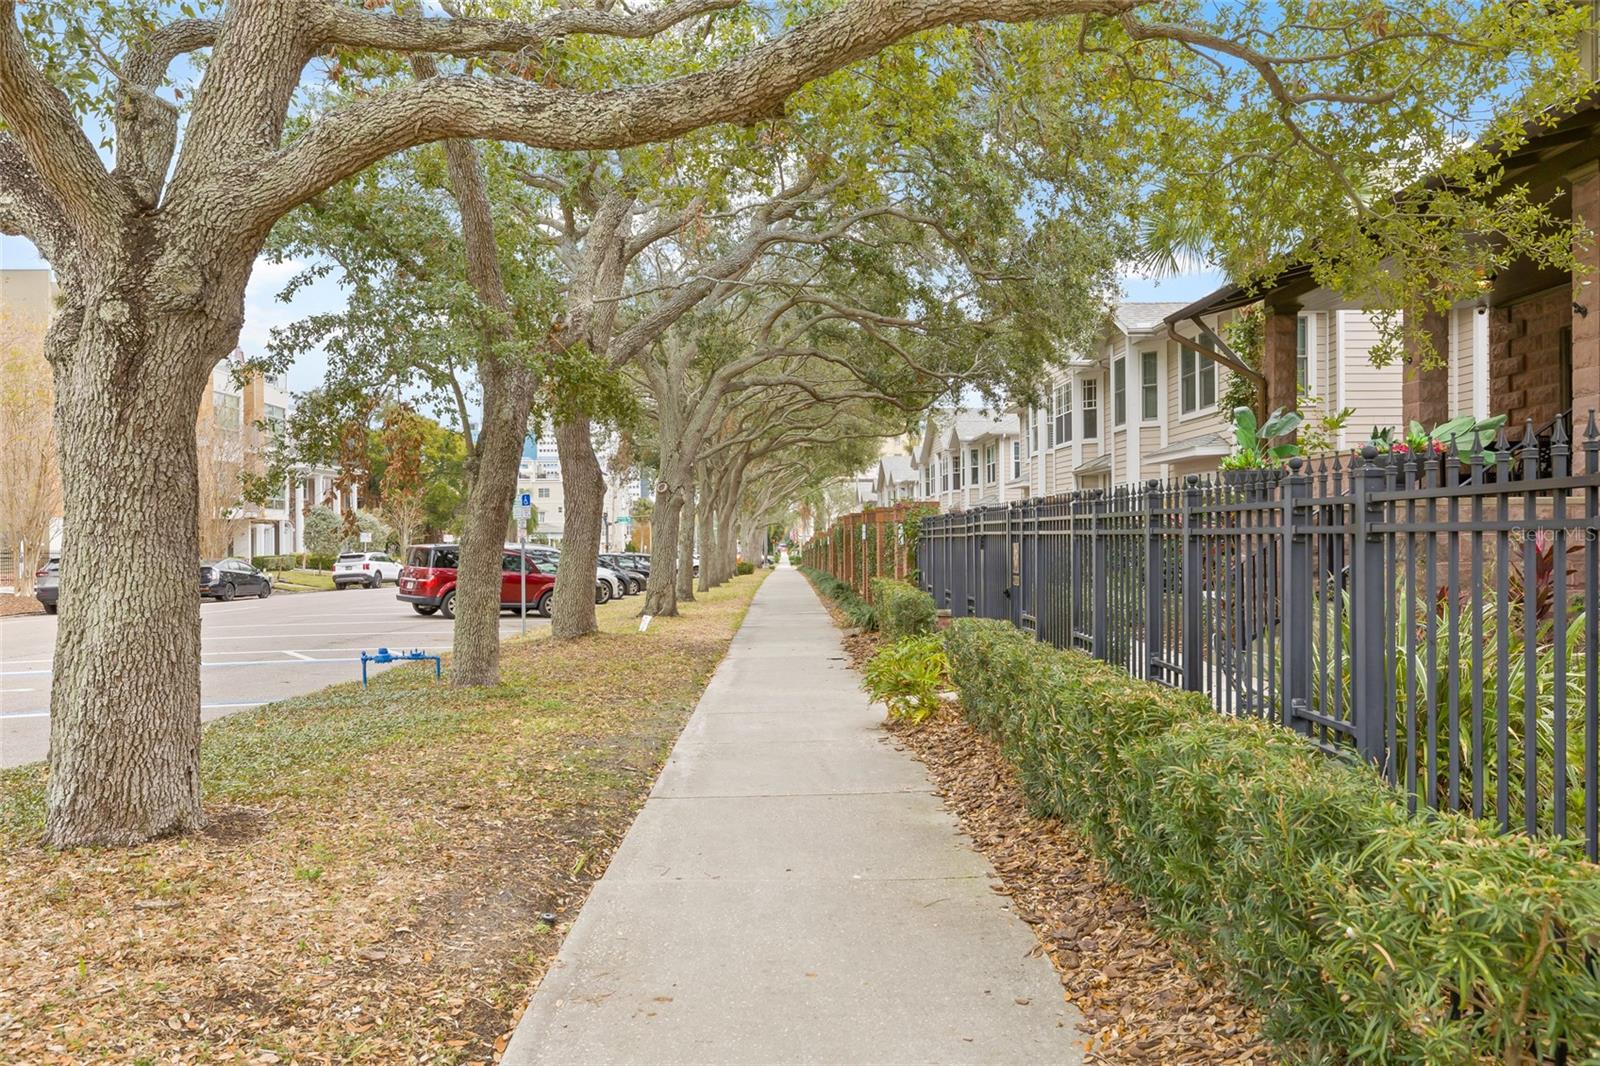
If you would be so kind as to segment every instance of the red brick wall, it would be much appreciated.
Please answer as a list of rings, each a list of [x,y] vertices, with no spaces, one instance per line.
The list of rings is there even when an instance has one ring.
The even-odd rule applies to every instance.
[[[1560,412],[1563,390],[1559,375],[1561,330],[1573,326],[1570,288],[1563,286],[1507,306],[1492,308],[1489,339],[1490,411],[1508,414],[1512,433],[1529,418],[1539,427]]]

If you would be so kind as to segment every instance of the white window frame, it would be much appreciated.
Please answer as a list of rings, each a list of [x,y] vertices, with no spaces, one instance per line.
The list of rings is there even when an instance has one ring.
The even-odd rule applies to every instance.
[[[986,484],[997,484],[999,480],[998,453],[998,442],[991,442],[984,447],[984,472]]]
[[[1012,472],[1011,479],[1014,481],[1021,479],[1022,471],[1022,456],[1021,441],[1020,438],[1012,441]]]
[[[1079,406],[1081,411],[1079,424],[1084,442],[1100,440],[1101,412],[1098,402],[1100,382],[1098,376],[1080,378],[1080,389]],[[1089,424],[1091,413],[1094,424],[1094,433],[1090,432]]]
[[[1071,442],[1074,434],[1073,417],[1073,395],[1072,380],[1069,376],[1058,383],[1052,395],[1052,447],[1060,447]]]
[[[1215,410],[1217,403],[1216,363],[1207,357],[1197,341],[1195,345],[1185,344],[1180,346],[1180,421],[1200,416]],[[1192,361],[1193,367],[1194,396],[1195,406],[1187,406],[1184,384],[1186,373],[1184,364]],[[1209,404],[1201,402],[1202,391],[1200,387],[1202,375],[1208,373],[1211,379],[1212,398]]]
[[[1127,364],[1126,356],[1118,356],[1112,362],[1111,372],[1112,424],[1115,429],[1126,425]]]
[[[1297,315],[1296,352],[1297,389],[1302,389],[1309,393],[1315,393],[1316,369],[1315,355],[1316,351],[1315,320],[1312,313],[1301,313]],[[1305,368],[1304,376],[1300,376],[1300,364],[1303,359]]]
[[[945,456],[942,452],[937,458],[939,473],[940,493],[946,493],[950,491],[950,485],[949,468]]]
[[[1141,423],[1159,423],[1161,416],[1161,358],[1158,350],[1146,350],[1140,352],[1140,385]],[[1147,395],[1153,400],[1152,413],[1145,414],[1145,399]],[[1146,366],[1145,361],[1146,356],[1150,357],[1150,372],[1148,380],[1145,375]]]
[[[971,487],[977,487],[982,484],[981,479],[981,466],[980,451],[978,447],[974,446],[968,449],[969,470]]]

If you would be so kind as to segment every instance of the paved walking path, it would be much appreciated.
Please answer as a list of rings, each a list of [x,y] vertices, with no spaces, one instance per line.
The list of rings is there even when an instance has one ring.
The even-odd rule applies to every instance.
[[[990,887],[993,871],[965,842],[916,761],[891,746],[843,656],[837,632],[802,574],[782,567],[765,582],[640,814],[586,903],[508,1046],[505,1063],[1079,1063],[1082,1041],[1049,962],[1033,955],[1035,936]]]

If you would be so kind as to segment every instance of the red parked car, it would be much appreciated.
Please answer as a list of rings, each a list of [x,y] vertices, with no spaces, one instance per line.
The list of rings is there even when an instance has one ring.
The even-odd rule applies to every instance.
[[[412,605],[418,614],[431,615],[437,612],[446,618],[453,618],[460,549],[459,544],[413,545],[399,577],[397,598]],[[530,556],[526,563],[526,604],[540,615],[548,615],[555,578],[553,573],[544,572]],[[523,563],[517,552],[503,552],[500,610],[518,611],[523,601],[519,588]]]

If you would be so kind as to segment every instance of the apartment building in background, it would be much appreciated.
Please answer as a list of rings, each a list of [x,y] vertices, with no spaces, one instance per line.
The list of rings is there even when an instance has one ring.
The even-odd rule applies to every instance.
[[[269,460],[271,435],[282,432],[294,408],[285,377],[249,373],[241,383],[237,374],[245,353],[237,349],[211,372],[211,387],[201,400],[196,422],[200,487],[201,556],[248,558],[305,552],[304,516],[311,508],[324,506],[341,515],[360,506],[359,486],[340,486],[336,469],[308,465],[294,468],[265,502],[259,504],[243,499],[243,479],[264,474]]]

